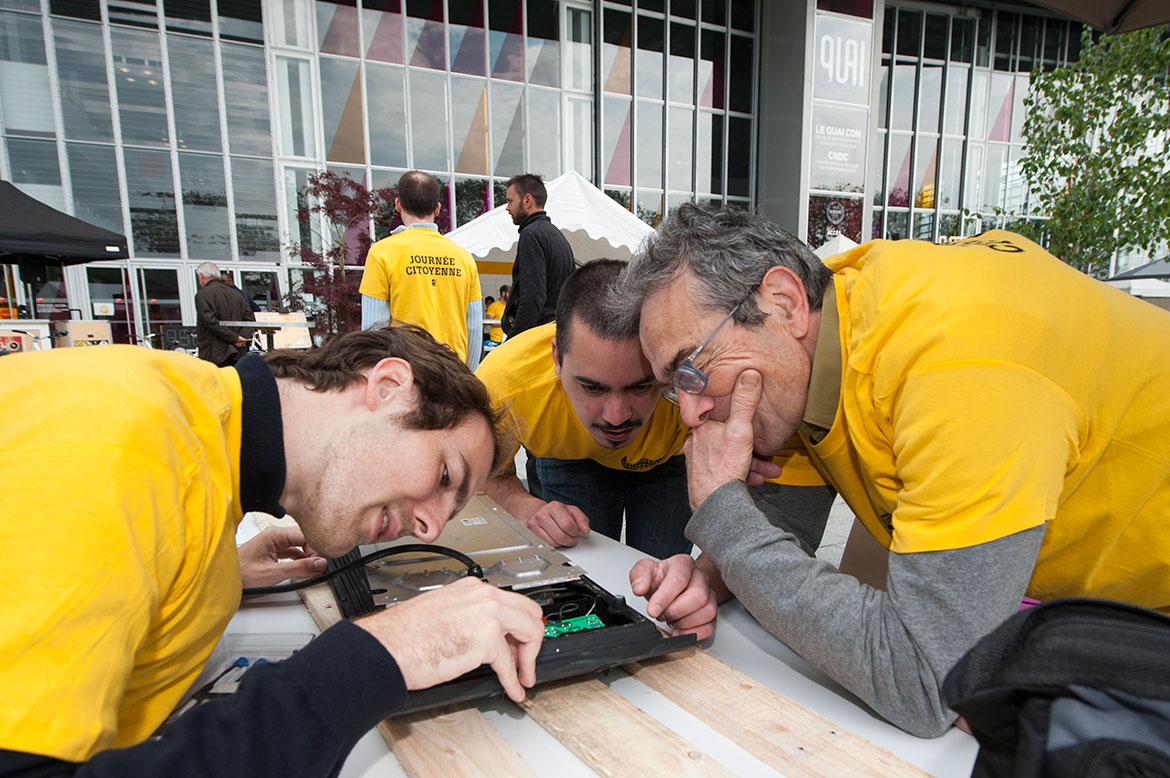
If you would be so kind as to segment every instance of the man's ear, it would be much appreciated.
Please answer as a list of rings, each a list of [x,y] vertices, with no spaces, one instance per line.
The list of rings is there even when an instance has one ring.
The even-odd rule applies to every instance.
[[[435,209],[432,215],[432,222],[437,222],[439,216],[442,210],[442,203],[441,200]]]
[[[388,408],[405,411],[413,407],[415,392],[413,384],[413,369],[409,362],[400,358],[393,357],[382,359],[367,372],[364,397],[364,402],[367,408],[372,411]]]
[[[554,364],[554,370],[559,379],[560,373],[562,359],[562,355],[559,351],[555,335],[550,341],[551,353]]]
[[[809,306],[806,292],[802,281],[791,269],[781,266],[772,266],[762,279],[757,300],[762,311],[777,318],[794,338],[801,338],[807,333],[809,325]]]

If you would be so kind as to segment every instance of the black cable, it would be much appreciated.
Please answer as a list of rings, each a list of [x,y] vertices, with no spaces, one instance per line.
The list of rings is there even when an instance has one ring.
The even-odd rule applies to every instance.
[[[376,550],[345,565],[312,578],[290,583],[264,587],[251,587],[243,589],[243,595],[248,596],[274,594],[294,591],[323,583],[339,575],[378,559],[393,555],[424,552],[447,556],[461,562],[468,568],[467,575],[483,579],[484,575],[482,568],[466,554],[452,548],[427,544],[406,544]]]

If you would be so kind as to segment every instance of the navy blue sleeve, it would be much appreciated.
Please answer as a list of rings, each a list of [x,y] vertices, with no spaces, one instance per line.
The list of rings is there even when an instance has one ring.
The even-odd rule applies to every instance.
[[[5,778],[99,778],[239,776],[285,778],[293,775],[313,778],[335,776],[355,743],[377,723],[403,706],[408,692],[396,662],[373,636],[349,622],[342,622],[329,629],[288,660],[257,666],[247,672],[238,691],[226,698],[201,704],[171,724],[163,736],[128,748],[100,752],[86,763],[73,763],[38,755],[0,749],[0,777]]]

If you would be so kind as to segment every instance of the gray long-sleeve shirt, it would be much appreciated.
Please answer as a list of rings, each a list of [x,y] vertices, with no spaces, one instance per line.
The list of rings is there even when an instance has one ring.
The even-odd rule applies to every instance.
[[[819,543],[833,492],[827,488],[783,486],[753,491],[741,482],[731,482],[717,489],[694,513],[685,534],[717,565],[728,588],[766,629],[899,727],[917,736],[932,737],[943,734],[956,717],[941,698],[941,685],[948,671],[975,642],[1016,611],[1024,594],[1044,535],[1041,526],[968,548],[907,554],[890,553],[886,592],[865,585],[809,554]]]

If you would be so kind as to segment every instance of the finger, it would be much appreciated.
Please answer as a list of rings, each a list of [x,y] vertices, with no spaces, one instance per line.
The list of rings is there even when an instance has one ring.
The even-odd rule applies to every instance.
[[[692,579],[689,585],[664,608],[661,616],[663,620],[673,625],[678,621],[685,619],[706,606],[710,597],[709,589],[705,586],[698,584]]]
[[[782,471],[781,467],[771,459],[766,459],[753,454],[750,470],[753,473],[759,474],[763,479],[776,478],[780,476]]]
[[[547,515],[556,525],[558,530],[570,538],[576,538],[580,533],[580,523],[583,519],[586,529],[589,523],[577,507],[557,502],[551,502],[546,506]]]
[[[490,665],[497,676],[507,696],[515,702],[521,702],[525,695],[524,688],[519,681],[517,667],[513,657],[513,653],[506,640],[501,636],[494,652]]]
[[[530,688],[536,684],[536,672],[535,665],[543,637],[543,626],[539,636],[534,640],[516,643],[516,665],[520,682],[524,686]]]
[[[297,560],[312,556],[312,555],[305,552],[302,548],[295,546],[290,546],[290,547],[277,550],[276,555],[278,559],[286,559]]]
[[[268,533],[272,542],[275,547],[280,547],[303,546],[306,542],[302,531],[299,527],[281,526],[275,526],[267,529],[264,532]]]
[[[554,547],[570,547],[576,545],[576,538],[564,531],[556,521],[554,517],[545,512],[537,514],[534,518],[539,526],[545,533]]]
[[[554,548],[561,547],[552,538],[536,518],[532,518],[527,524],[528,528],[544,543],[549,546]]]
[[[657,564],[654,560],[648,559],[640,559],[631,569],[629,575],[632,590],[635,595],[644,596],[650,592],[655,568]]]
[[[713,623],[709,623],[700,627],[688,629],[676,629],[672,630],[672,636],[679,636],[689,634],[694,634],[699,642],[706,639],[714,633],[715,627]]]
[[[509,650],[509,658],[512,662],[513,671],[520,685],[530,687],[536,683],[535,664],[544,635],[544,630],[541,608],[531,599],[522,595],[496,590],[492,594],[500,599],[505,606],[500,611],[498,617],[500,626],[508,640]],[[519,689],[519,698],[509,694],[512,699],[519,701],[523,698],[523,690]]]
[[[589,521],[587,516],[578,506],[566,505],[565,507],[568,513],[571,515],[575,522],[577,530],[577,534],[588,534],[590,531]]]
[[[742,423],[746,422],[750,423],[760,399],[762,391],[760,374],[756,370],[748,369],[741,372],[738,378],[733,393],[727,423],[730,424],[734,422]]]
[[[662,580],[657,586],[652,597],[648,600],[647,613],[651,618],[657,619],[679,594],[686,589],[690,581],[690,571],[682,565],[668,566],[663,572]]]
[[[688,613],[677,618],[666,618],[667,622],[673,629],[690,629],[715,621],[717,617],[717,607],[712,596]]]
[[[277,566],[277,570],[289,578],[309,578],[324,572],[328,561],[320,557],[309,557],[283,563]]]

